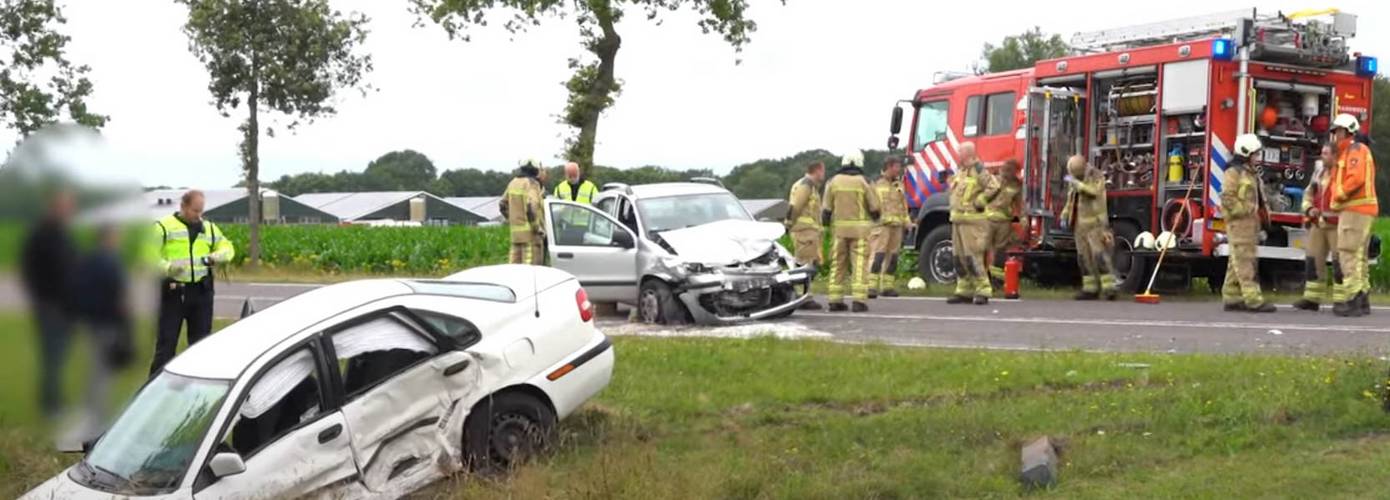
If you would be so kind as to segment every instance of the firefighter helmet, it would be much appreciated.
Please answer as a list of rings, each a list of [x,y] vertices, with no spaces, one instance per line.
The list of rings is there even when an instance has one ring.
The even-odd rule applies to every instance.
[[[1155,248],[1155,238],[1153,234],[1147,231],[1144,231],[1138,235],[1133,243],[1136,248],[1151,250]]]
[[[1356,134],[1359,130],[1359,121],[1355,116],[1345,113],[1337,115],[1333,120],[1331,129],[1335,131],[1336,129],[1341,128],[1346,129],[1349,134]]]
[[[1238,136],[1235,143],[1234,153],[1239,157],[1249,158],[1255,153],[1259,151],[1263,148],[1262,142],[1256,134],[1249,133]]]
[[[1071,176],[1079,179],[1084,177],[1085,170],[1087,165],[1085,158],[1079,155],[1069,157],[1067,164],[1067,171]]]
[[[841,160],[841,166],[844,167],[851,167],[850,166],[863,168],[864,164],[864,156],[862,151],[858,150],[853,150],[849,153],[844,155]]]
[[[524,159],[519,162],[519,167],[533,167],[539,169],[543,168],[541,162],[537,159],[532,157]]]
[[[1170,249],[1176,246],[1177,239],[1175,233],[1168,231],[1163,231],[1155,240],[1155,247],[1161,250],[1166,249]]]

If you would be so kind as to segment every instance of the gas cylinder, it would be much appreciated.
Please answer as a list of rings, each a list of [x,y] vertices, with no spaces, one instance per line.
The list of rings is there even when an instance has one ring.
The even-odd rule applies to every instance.
[[[1183,158],[1179,149],[1174,149],[1170,154],[1168,160],[1169,167],[1168,172],[1168,183],[1182,183],[1184,174]]]
[[[1005,264],[1004,295],[1005,299],[1019,299],[1020,277],[1022,265],[1022,259],[1018,256],[1012,256],[1007,259]]]

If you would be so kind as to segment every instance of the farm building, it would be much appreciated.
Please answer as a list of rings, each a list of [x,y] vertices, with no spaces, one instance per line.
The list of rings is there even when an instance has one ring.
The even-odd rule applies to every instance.
[[[451,197],[445,198],[446,201],[485,218],[487,222],[494,222],[498,223],[503,222],[503,217],[498,206],[500,196],[492,196],[488,197]]]
[[[437,225],[475,225],[486,221],[484,217],[429,193],[421,191],[393,191],[387,192],[335,193],[315,193],[303,194],[295,198],[299,202],[333,215],[343,222],[352,223],[363,223],[377,221],[395,221]]]
[[[269,223],[302,224],[336,223],[340,220],[335,216],[300,202],[290,197],[268,189],[261,189],[262,221]],[[249,201],[246,189],[234,188],[232,189],[214,189],[202,190],[205,196],[204,218],[219,223],[248,223]],[[182,197],[188,189],[149,190],[143,194],[146,209],[153,219],[178,211]],[[127,207],[138,210],[131,202],[126,202]]]
[[[748,200],[740,200],[742,204],[749,212],[755,220],[764,221],[780,221],[785,217],[790,205],[783,199],[750,199]]]

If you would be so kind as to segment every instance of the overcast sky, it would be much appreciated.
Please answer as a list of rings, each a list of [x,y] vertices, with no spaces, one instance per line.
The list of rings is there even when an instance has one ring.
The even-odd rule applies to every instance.
[[[930,83],[934,71],[968,69],[979,57],[981,45],[1035,26],[1068,37],[1071,33],[1252,6],[1249,2],[1174,0],[1146,12],[1111,1],[1042,4],[969,1],[877,0],[754,0],[750,13],[760,26],[737,66],[735,52],[717,36],[701,34],[688,11],[665,16],[660,27],[635,13],[617,27],[624,40],[616,65],[625,91],[600,122],[596,162],[623,168],[652,164],[681,168],[711,168],[721,173],[740,163],[816,148],[883,148],[891,105]],[[261,142],[262,180],[273,180],[284,174],[362,169],[371,160],[391,150],[412,148],[429,156],[440,170],[455,168],[511,169],[523,156],[558,162],[567,129],[555,123],[566,98],[567,60],[582,53],[573,21],[556,19],[513,38],[499,24],[475,31],[472,42],[452,41],[433,23],[416,28],[406,0],[336,0],[335,8],[366,13],[371,19],[365,51],[373,56],[376,69],[367,78],[377,90],[364,97],[352,91],[338,97],[339,114]],[[181,29],[187,11],[170,0],[59,0],[69,20],[70,59],[93,67],[91,109],[112,116],[105,130],[106,150],[82,169],[98,176],[128,175],[147,185],[227,187],[239,180],[236,127],[245,117],[222,118],[210,104],[205,70],[190,52]],[[1340,9],[1361,15],[1354,49],[1390,58],[1390,19],[1371,15],[1384,9],[1382,1],[1341,1]],[[1278,1],[1261,8],[1306,9],[1307,3]]]

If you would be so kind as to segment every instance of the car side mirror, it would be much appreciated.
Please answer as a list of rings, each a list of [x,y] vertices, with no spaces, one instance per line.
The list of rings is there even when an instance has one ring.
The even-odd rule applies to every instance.
[[[611,244],[614,246],[626,249],[631,249],[636,245],[632,235],[628,231],[620,230],[614,230],[611,239]]]
[[[61,453],[67,453],[74,454],[79,453],[84,455],[88,454],[94,445],[97,438],[92,438],[76,443],[66,441],[57,445],[57,450]]]
[[[239,474],[246,471],[246,466],[242,458],[239,454],[230,452],[223,452],[215,455],[209,463],[208,467],[212,474],[217,478],[221,478]]]

